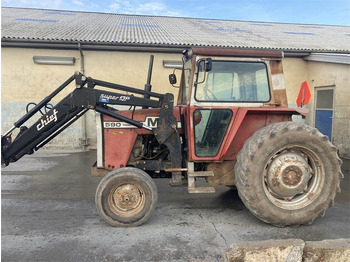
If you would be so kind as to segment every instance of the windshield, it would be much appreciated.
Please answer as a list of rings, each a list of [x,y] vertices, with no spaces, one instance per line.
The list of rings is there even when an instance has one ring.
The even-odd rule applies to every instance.
[[[269,86],[266,63],[260,62],[223,61],[212,61],[212,68],[209,72],[205,72],[204,59],[199,64],[197,79],[195,98],[198,101],[213,101],[236,102],[268,102],[270,98]]]

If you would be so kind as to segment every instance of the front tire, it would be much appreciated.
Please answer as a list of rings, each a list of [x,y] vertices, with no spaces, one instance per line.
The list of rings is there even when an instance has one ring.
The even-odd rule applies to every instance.
[[[158,196],[156,185],[150,176],[140,169],[129,167],[125,167],[113,171],[107,174],[100,182],[96,190],[95,201],[97,209],[102,218],[112,226],[137,226],[147,221],[155,208]]]
[[[340,180],[343,176],[341,172],[341,161],[338,156],[336,148],[329,142],[328,137],[321,134],[317,129],[303,124],[291,122],[283,122],[269,125],[255,132],[245,143],[238,156],[235,168],[235,181],[240,197],[250,212],[263,221],[280,227],[291,225],[310,224],[317,218],[324,215],[327,208],[334,205],[334,199],[337,191],[340,192]]]

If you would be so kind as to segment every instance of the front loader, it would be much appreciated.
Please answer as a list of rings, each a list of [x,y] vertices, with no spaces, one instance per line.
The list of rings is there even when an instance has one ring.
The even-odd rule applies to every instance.
[[[283,52],[208,48],[192,48],[183,52],[183,65],[179,84],[174,73],[169,76],[170,83],[179,87],[178,101],[176,107],[173,94],[152,93],[150,82],[151,62],[149,72],[149,80],[143,90],[111,83],[87,77],[78,72],[16,122],[12,128],[2,136],[2,165],[4,166],[38,150],[90,109],[100,113],[97,118],[97,160],[92,169],[93,174],[103,176],[96,190],[95,201],[100,215],[112,226],[137,226],[147,221],[155,207],[157,200],[157,189],[152,178],[168,178],[171,186],[188,186],[188,193],[214,193],[216,186],[223,185],[237,189],[240,197],[246,206],[257,218],[276,226],[310,224],[317,218],[324,215],[326,209],[334,204],[335,194],[340,191],[341,163],[336,149],[323,134],[316,129],[304,124],[292,122],[292,115],[306,115],[305,110],[288,108],[282,65]],[[38,121],[28,128],[22,125],[42,108],[46,108],[52,98],[75,79],[76,89],[42,116]],[[205,178],[208,185],[204,187],[196,187],[196,178]],[[130,105],[130,110],[117,111],[112,105]],[[21,129],[16,138],[12,140],[12,131],[17,128]],[[112,91],[101,90],[98,86],[107,88]]]

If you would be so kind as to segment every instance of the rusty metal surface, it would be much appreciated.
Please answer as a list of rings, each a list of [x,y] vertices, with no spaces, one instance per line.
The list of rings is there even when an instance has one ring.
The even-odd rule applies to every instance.
[[[188,167],[188,192],[191,193],[215,193],[215,188],[213,187],[204,186],[196,187],[195,182],[196,182],[196,178],[210,177],[214,176],[214,173],[211,171],[194,171],[194,162],[189,162],[187,163]]]
[[[274,104],[278,106],[288,107],[288,103],[285,85],[285,81],[284,78],[282,61],[280,60],[270,60],[269,63],[270,70],[272,82],[271,83],[272,98],[270,102],[272,104]]]
[[[269,62],[270,68],[270,72],[272,75],[279,74],[283,74],[283,69],[282,60],[272,60],[270,61]]]
[[[179,172],[186,171],[189,169],[185,168],[165,168],[164,171],[167,172]]]
[[[271,157],[265,169],[263,185],[264,187],[264,192],[271,202],[278,207],[289,211],[302,208],[309,205],[318,197],[322,196],[321,186],[325,181],[326,174],[323,164],[316,153],[310,149],[299,145],[290,145],[287,147],[283,148]]]
[[[196,171],[198,172],[193,172],[188,174],[188,192],[197,194],[198,193],[200,194],[215,193],[215,189],[214,187],[206,186],[199,186],[199,187],[195,185],[196,178],[203,177],[214,176],[214,173],[209,171],[200,171],[202,172]]]
[[[96,177],[103,177],[111,171],[105,169],[97,168],[96,163],[91,167],[91,176]]]
[[[209,177],[205,177],[208,184],[213,185],[234,185],[234,177],[235,179],[234,172],[234,166],[236,162],[237,161],[223,161],[225,162],[217,163],[208,163],[207,168],[208,171],[212,171],[214,174],[214,176]]]
[[[111,190],[108,196],[108,204],[112,212],[121,217],[132,217],[139,213],[144,207],[145,203],[145,193],[143,189],[135,183],[130,183],[126,184],[122,184]]]
[[[283,57],[283,53],[284,52],[280,51],[256,50],[242,49],[218,48],[192,48],[194,54],[206,56],[226,56],[237,57],[268,58],[281,58]]]
[[[161,106],[158,123],[157,127],[154,133],[154,134],[156,138],[160,144],[164,144],[166,140],[170,138],[173,134],[175,132],[177,132],[177,120],[175,116],[174,115],[174,96],[169,94],[166,94],[162,103]]]
[[[306,160],[299,154],[294,153],[290,152],[286,152],[274,158],[269,167],[266,174],[266,180],[268,187],[271,191],[269,191],[278,198],[293,197],[298,194],[302,193],[307,187],[308,182],[311,177],[311,169]]]
[[[287,107],[288,106],[288,102],[287,98],[286,91],[285,89],[282,89],[278,90],[272,90],[273,94],[274,102],[275,104],[283,107]]]

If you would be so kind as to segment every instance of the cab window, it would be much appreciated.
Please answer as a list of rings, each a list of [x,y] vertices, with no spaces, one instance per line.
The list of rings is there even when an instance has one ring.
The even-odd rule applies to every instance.
[[[266,64],[262,62],[221,61],[212,61],[212,67],[209,72],[205,72],[205,61],[203,60],[199,62],[199,64],[196,84],[195,99],[198,101],[208,101],[212,102],[216,101],[231,102],[268,102],[270,99],[270,95],[268,77]]]

